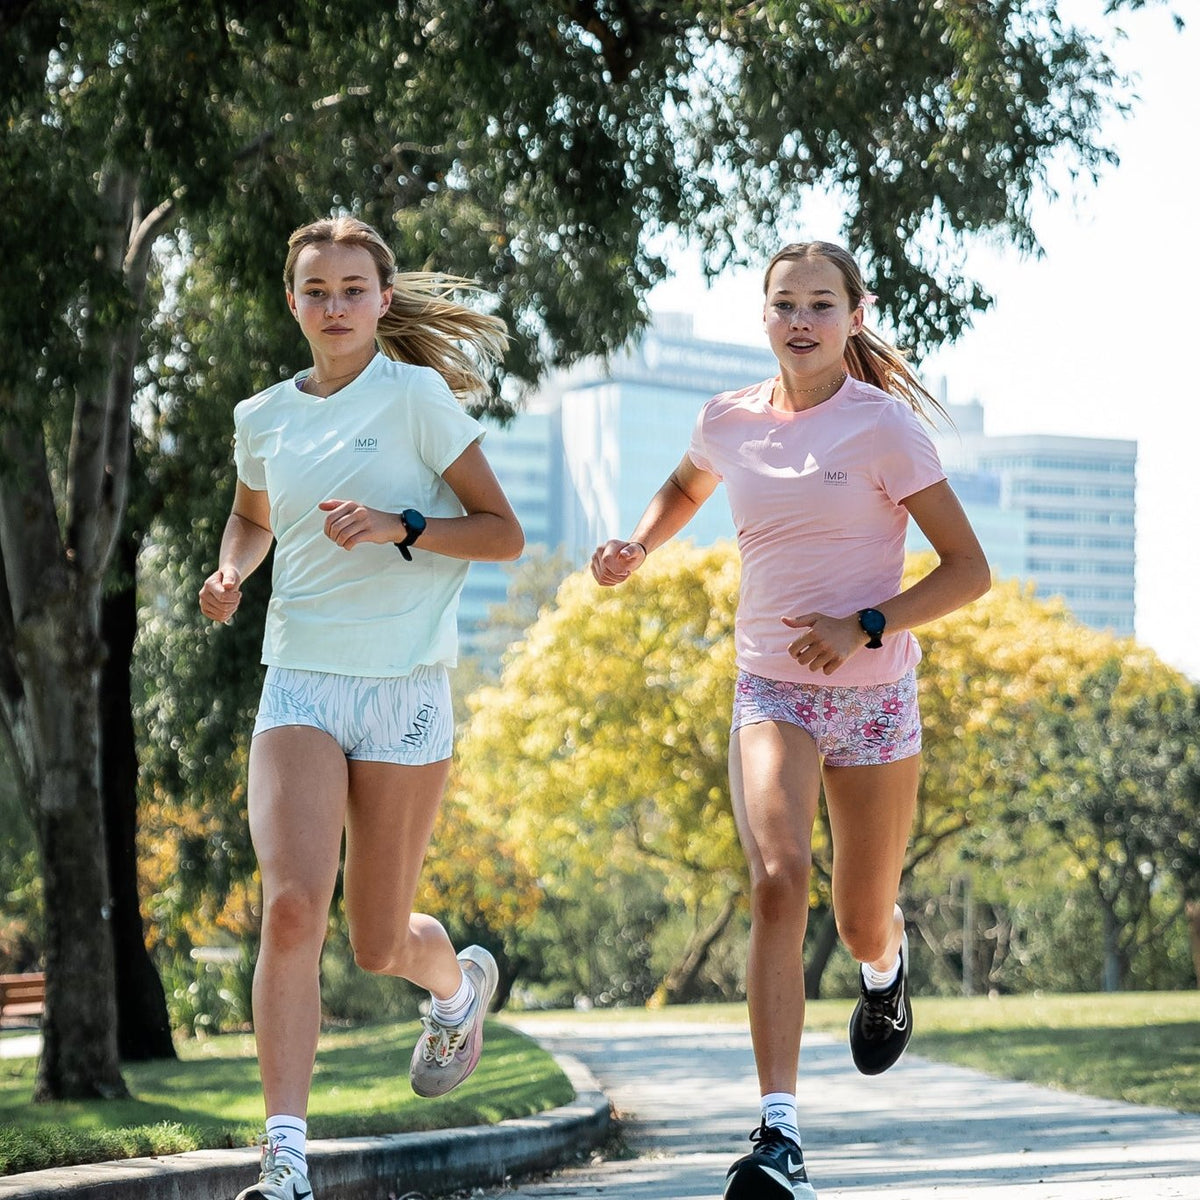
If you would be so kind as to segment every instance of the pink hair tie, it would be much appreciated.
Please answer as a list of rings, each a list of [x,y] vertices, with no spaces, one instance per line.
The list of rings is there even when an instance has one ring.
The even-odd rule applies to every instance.
[[[870,293],[864,293],[860,301],[860,304],[865,307],[871,307],[875,305],[878,299],[877,295]]]

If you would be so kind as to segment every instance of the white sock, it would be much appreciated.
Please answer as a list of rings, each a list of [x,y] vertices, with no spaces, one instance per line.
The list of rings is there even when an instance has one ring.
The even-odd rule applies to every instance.
[[[460,986],[453,996],[443,1000],[433,995],[431,1010],[432,1017],[441,1025],[452,1027],[461,1024],[468,1015],[475,997],[475,991],[466,973],[463,971]]]
[[[268,1117],[266,1121],[266,1132],[278,1162],[288,1165],[307,1178],[308,1170],[306,1155],[306,1144],[307,1124],[304,1118],[282,1114]]]
[[[796,1098],[794,1094],[782,1093],[769,1093],[762,1096],[761,1101],[762,1120],[769,1127],[777,1128],[799,1147],[802,1145],[798,1125]]]
[[[862,977],[868,990],[874,992],[883,992],[888,990],[896,981],[899,976],[901,964],[900,954],[897,953],[896,961],[888,970],[881,972],[874,969],[870,964],[864,963],[860,964]]]

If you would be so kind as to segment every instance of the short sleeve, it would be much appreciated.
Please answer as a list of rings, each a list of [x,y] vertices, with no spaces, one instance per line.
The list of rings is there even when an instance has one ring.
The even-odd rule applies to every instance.
[[[703,406],[695,421],[688,449],[688,457],[697,468],[721,478],[720,472],[715,466],[709,453],[706,441],[706,427],[711,401]]]
[[[248,429],[235,409],[234,459],[238,479],[247,487],[257,491],[265,491],[267,487],[265,461],[253,453],[250,444],[252,440]]]
[[[415,382],[411,406],[414,445],[420,458],[431,470],[440,475],[473,443],[482,441],[486,431],[480,423],[464,411],[442,376],[434,369],[421,369]]]
[[[876,473],[882,490],[897,505],[908,497],[947,478],[938,454],[929,434],[916,413],[905,402],[897,401],[886,407],[876,428]]]

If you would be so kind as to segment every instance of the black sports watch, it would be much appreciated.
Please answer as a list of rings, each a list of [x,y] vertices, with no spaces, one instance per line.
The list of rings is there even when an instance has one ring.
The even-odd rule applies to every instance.
[[[857,612],[860,626],[869,639],[866,643],[866,648],[877,649],[882,647],[881,637],[886,625],[886,619],[882,613],[872,608],[866,608]]]
[[[405,527],[406,533],[403,540],[394,544],[406,561],[412,561],[412,556],[408,548],[416,542],[426,528],[426,519],[420,512],[414,509],[404,509],[400,515],[401,520]]]

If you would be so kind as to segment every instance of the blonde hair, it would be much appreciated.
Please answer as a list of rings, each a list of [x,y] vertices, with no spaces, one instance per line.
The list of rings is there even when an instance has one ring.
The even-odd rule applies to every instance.
[[[844,360],[848,374],[908,402],[913,410],[928,420],[932,409],[947,417],[942,405],[921,383],[907,360],[907,352],[896,347],[864,324],[856,335],[847,340]],[[836,266],[842,275],[852,311],[864,302],[867,292],[859,267],[851,254],[838,244],[819,241],[788,244],[778,251],[769,262],[764,275],[764,295],[768,290],[772,271],[779,262],[822,258]]]
[[[395,256],[375,228],[349,215],[316,220],[295,230],[288,239],[288,252],[284,268],[284,282],[289,292],[294,291],[295,264],[301,251],[308,246],[326,244],[357,246],[368,251],[377,267],[381,289],[393,288],[390,306],[377,324],[376,343],[388,358],[437,370],[460,400],[492,391],[488,375],[501,360],[508,344],[507,325],[498,317],[481,313],[449,298],[455,292],[480,290],[471,279],[427,271],[397,272]]]

